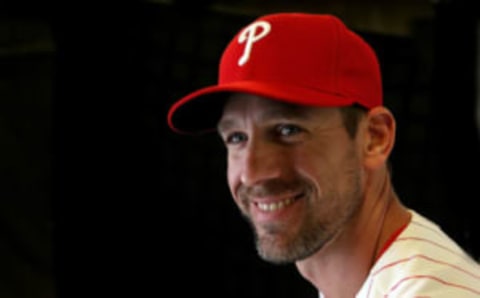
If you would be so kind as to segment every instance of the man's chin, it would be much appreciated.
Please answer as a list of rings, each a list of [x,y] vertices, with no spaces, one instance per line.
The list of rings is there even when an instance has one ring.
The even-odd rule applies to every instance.
[[[277,237],[271,235],[263,236],[257,240],[256,246],[259,256],[265,261],[276,264],[282,264],[295,262],[296,258],[292,255],[290,251],[287,247],[286,243],[284,243]]]

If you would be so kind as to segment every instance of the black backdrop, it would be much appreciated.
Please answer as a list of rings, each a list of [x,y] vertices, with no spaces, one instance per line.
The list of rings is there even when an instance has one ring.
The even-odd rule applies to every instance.
[[[54,229],[54,267],[52,272],[60,297],[111,297],[115,295],[145,296],[270,297],[317,297],[314,289],[299,277],[293,266],[273,266],[259,260],[254,251],[250,232],[232,203],[226,187],[223,149],[214,135],[203,138],[189,138],[172,134],[166,127],[165,118],[168,107],[180,96],[215,81],[217,60],[230,36],[252,16],[213,12],[199,5],[187,11],[184,4],[179,6],[137,2],[129,5],[118,4],[107,6],[92,4],[59,5],[59,12],[50,14],[55,45],[53,80],[52,198]],[[478,197],[478,139],[473,117],[475,104],[475,28],[478,17],[471,14],[475,10],[460,1],[439,2],[434,20],[412,24],[414,34],[410,38],[361,32],[377,49],[385,76],[385,100],[397,116],[399,127],[397,146],[392,157],[394,180],[398,192],[406,204],[435,219],[474,256],[480,257],[480,230],[477,223],[476,201]]]
[[[214,82],[218,57],[229,38],[239,27],[254,16],[231,15],[206,11],[184,11],[180,7],[144,4],[108,10],[87,10],[85,17],[72,16],[78,11],[68,10],[54,29],[57,45],[54,112],[54,208],[57,225],[55,258],[59,294],[65,297],[120,294],[162,296],[172,290],[175,296],[199,295],[229,297],[316,297],[314,289],[300,278],[292,266],[273,266],[259,261],[254,252],[250,232],[231,202],[225,183],[223,150],[215,135],[199,139],[174,135],[166,128],[165,117],[168,107],[180,96],[194,89]],[[478,229],[474,222],[473,199],[479,196],[474,186],[478,175],[461,175],[468,168],[478,164],[478,140],[472,138],[472,121],[466,116],[473,104],[472,69],[468,67],[474,55],[471,39],[457,38],[450,25],[443,25],[441,17],[446,13],[440,6],[438,23],[414,24],[419,32],[411,39],[367,33],[362,33],[378,50],[385,76],[386,102],[398,116],[399,138],[392,160],[397,190],[406,203],[437,220],[470,251],[478,253]],[[444,45],[451,37],[458,45],[456,62],[449,62],[452,52],[445,52]],[[456,25],[467,35],[473,26],[464,19]],[[452,101],[464,103],[452,107]]]

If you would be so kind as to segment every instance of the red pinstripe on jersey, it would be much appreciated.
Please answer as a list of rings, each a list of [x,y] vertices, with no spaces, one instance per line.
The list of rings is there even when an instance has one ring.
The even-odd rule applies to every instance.
[[[364,297],[372,297],[374,284],[376,282],[381,282],[384,288],[383,297],[388,297],[405,284],[418,281],[427,284],[432,288],[436,288],[432,283],[458,289],[460,295],[461,292],[480,296],[480,288],[477,287],[477,283],[472,281],[478,280],[478,284],[480,287],[480,270],[475,269],[475,261],[470,258],[458,245],[439,229],[436,229],[434,224],[430,225],[429,221],[416,214],[413,218],[409,226],[405,229],[405,233],[401,233],[391,244],[387,246],[388,250],[398,244],[402,243],[412,242],[412,250],[409,257],[408,251],[404,251],[406,246],[403,246],[392,255],[386,256],[388,259],[384,260],[385,264],[371,272],[367,290]],[[432,264],[431,266],[425,265],[425,270],[419,271],[406,272],[402,275],[397,276],[390,271],[390,277],[386,280],[382,280],[382,273],[387,269],[395,270],[395,266],[402,266],[411,262],[420,260]],[[435,274],[431,268],[438,268],[438,266],[444,266],[447,276],[455,276],[455,279],[463,275],[467,278],[464,284]],[[446,255],[441,259],[434,257],[429,253],[434,251],[441,252],[441,255]],[[424,298],[428,297],[429,293],[423,293],[423,296],[409,296],[409,298]],[[458,257],[466,262],[464,267]],[[374,291],[378,294],[381,292]],[[396,255],[398,259],[394,259]],[[473,264],[472,266],[466,264]],[[399,270],[396,272],[403,272]]]
[[[400,237],[402,238],[398,238],[395,242],[406,241],[420,241],[428,243],[442,249],[451,253],[459,257],[463,258],[467,260],[468,257],[464,254],[453,250],[447,247],[436,242],[425,238],[417,237]]]
[[[372,276],[375,276],[385,269],[393,267],[399,264],[403,263],[419,258],[429,261],[433,263],[440,264],[447,266],[471,276],[472,277],[480,280],[480,275],[475,274],[460,267],[450,263],[434,259],[427,256],[421,254],[417,254],[410,257],[398,260],[399,261],[392,262],[384,266],[373,272]]]
[[[475,289],[458,284],[448,282],[437,277],[429,275],[413,275],[401,279],[393,286],[390,289],[389,293],[386,294],[386,297],[403,283],[414,279],[418,280],[421,279],[427,279],[435,281],[445,285],[461,289],[480,295],[480,291],[475,290]]]

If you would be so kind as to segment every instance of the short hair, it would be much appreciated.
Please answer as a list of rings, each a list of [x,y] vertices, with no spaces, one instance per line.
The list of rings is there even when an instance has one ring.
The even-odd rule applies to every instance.
[[[340,110],[342,117],[343,122],[348,134],[352,139],[356,136],[360,119],[367,113],[367,109],[365,107],[355,104],[354,105],[343,107],[340,108]]]

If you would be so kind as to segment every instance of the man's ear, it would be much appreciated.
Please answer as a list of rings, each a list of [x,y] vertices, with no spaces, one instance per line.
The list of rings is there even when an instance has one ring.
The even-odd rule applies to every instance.
[[[376,169],[387,163],[389,157],[394,146],[395,141],[396,125],[395,119],[392,113],[386,108],[381,106],[370,109],[367,114],[365,126],[366,125],[364,149],[364,160],[365,166],[369,169]]]

